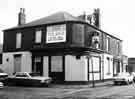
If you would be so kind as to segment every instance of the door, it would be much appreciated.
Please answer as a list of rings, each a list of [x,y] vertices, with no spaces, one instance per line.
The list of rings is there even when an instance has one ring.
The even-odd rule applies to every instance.
[[[43,57],[39,56],[38,57],[34,57],[33,61],[34,60],[33,64],[34,63],[32,67],[32,72],[39,73],[42,77],[43,75]]]
[[[20,54],[18,55],[14,55],[14,73],[19,72],[21,72],[21,55]]]
[[[49,76],[53,78],[53,80],[57,82],[58,81],[64,81],[65,77],[64,68],[64,56],[51,56],[49,59],[49,64],[50,62],[49,67],[50,67],[49,70]]]

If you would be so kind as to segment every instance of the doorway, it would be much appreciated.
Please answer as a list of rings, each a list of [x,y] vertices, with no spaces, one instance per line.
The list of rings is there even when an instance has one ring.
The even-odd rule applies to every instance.
[[[21,72],[21,54],[16,54],[18,55],[14,55],[14,73],[19,72]]]
[[[43,75],[43,57],[37,56],[39,57],[34,57],[33,60],[34,61],[32,67],[32,72],[39,73],[42,77]]]

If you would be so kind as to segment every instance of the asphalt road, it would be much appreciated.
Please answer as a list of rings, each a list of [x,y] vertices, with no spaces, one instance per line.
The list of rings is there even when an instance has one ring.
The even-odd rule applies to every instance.
[[[119,86],[115,86],[111,83],[108,83],[108,84],[101,86],[97,86],[94,88],[93,88],[88,85],[54,85],[48,88],[30,87],[10,86],[6,86],[2,89],[0,89],[0,99],[135,99],[135,84],[125,85]]]

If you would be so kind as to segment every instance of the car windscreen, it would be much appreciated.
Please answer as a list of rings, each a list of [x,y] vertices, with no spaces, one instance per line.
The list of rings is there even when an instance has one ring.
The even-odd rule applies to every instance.
[[[29,72],[30,76],[35,77],[36,76],[40,76],[40,73],[30,73]]]
[[[126,74],[122,73],[124,74],[118,74],[118,76],[130,76],[130,74]]]

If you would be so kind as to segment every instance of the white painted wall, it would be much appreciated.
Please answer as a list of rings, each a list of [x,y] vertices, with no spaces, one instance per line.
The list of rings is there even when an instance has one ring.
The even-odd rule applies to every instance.
[[[44,56],[43,59],[43,76],[44,76],[48,77],[49,75],[49,68],[48,64],[49,66],[48,56]]]
[[[3,65],[2,69],[7,73],[10,75],[14,72],[14,66],[13,68],[14,64],[13,53],[3,53]]]
[[[31,57],[31,53],[29,52],[12,52],[8,53],[3,53],[3,64],[2,68],[4,71],[10,75],[12,75],[13,72],[14,74],[14,55],[17,54],[22,54],[21,61],[21,69],[22,73],[23,71],[27,72],[31,72],[32,61]]]
[[[23,52],[22,54],[24,54],[22,56],[21,69],[22,72],[32,72],[32,57],[31,53],[27,52]]]
[[[65,80],[68,81],[89,81],[87,80],[88,78],[88,71],[87,60],[85,56],[81,56],[80,59],[76,59],[76,56],[68,55],[66,55],[65,58]]]
[[[100,75],[105,76],[102,78],[107,79],[109,79],[113,77],[113,56],[108,54],[103,54],[102,59],[103,57],[103,65],[101,66],[105,66],[102,68],[104,69],[100,71],[105,71],[101,73],[104,73]],[[108,72],[108,66],[110,63],[110,75]],[[107,57],[108,57],[110,62],[108,62]]]

